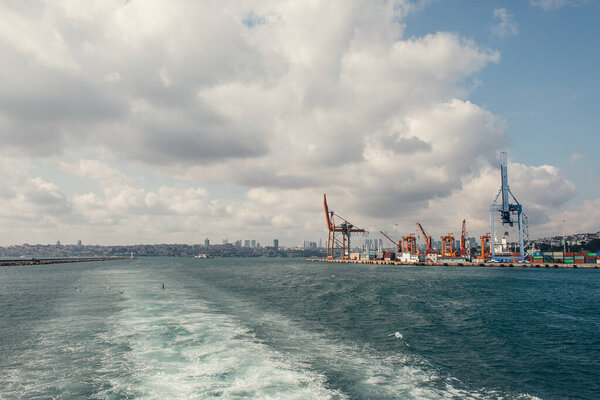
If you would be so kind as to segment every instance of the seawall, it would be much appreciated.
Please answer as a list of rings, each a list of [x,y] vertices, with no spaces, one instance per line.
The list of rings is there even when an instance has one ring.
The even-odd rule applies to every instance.
[[[575,264],[553,263],[487,263],[478,261],[464,262],[430,262],[408,263],[398,261],[386,260],[357,260],[325,259],[306,259],[306,261],[313,262],[346,263],[384,265],[407,266],[419,265],[424,266],[449,267],[458,266],[481,267],[525,268],[556,268],[579,269],[600,269],[600,264]]]

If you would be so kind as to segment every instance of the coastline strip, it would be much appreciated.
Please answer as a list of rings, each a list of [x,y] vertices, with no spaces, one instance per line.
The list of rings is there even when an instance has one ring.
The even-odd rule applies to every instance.
[[[12,266],[35,265],[55,264],[62,263],[92,262],[104,261],[108,261],[121,260],[132,259],[129,257],[92,257],[88,258],[66,258],[44,259],[33,258],[23,259],[4,260],[0,260],[0,266]]]

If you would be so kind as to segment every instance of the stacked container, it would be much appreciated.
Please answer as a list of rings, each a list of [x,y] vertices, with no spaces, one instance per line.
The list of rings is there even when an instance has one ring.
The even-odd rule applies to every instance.
[[[565,252],[564,255],[564,263],[567,264],[574,264],[574,256],[572,252]]]

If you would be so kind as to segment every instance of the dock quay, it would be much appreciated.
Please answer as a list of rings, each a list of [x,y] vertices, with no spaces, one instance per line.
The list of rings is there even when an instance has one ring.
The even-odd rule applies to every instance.
[[[554,263],[516,263],[493,263],[476,261],[466,262],[431,262],[433,261],[410,263],[393,260],[379,260],[323,259],[310,258],[305,261],[312,262],[345,263],[382,265],[405,266],[423,266],[446,267],[460,266],[477,267],[492,267],[515,268],[551,268],[574,269],[600,269],[600,264],[576,264]]]
[[[66,263],[93,262],[107,261],[122,260],[130,259],[130,257],[90,257],[86,258],[56,258],[52,259],[38,258],[27,258],[7,260],[0,260],[0,266],[15,266],[40,265]]]

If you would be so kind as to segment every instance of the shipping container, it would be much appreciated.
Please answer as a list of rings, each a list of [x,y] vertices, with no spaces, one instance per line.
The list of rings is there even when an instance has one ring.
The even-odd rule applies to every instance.
[[[552,253],[555,258],[559,257],[563,257],[563,252],[554,252]]]
[[[564,262],[566,264],[574,264],[574,260],[572,259],[565,259]]]
[[[581,259],[577,259],[573,261],[577,264],[581,264],[585,263],[585,260]]]

